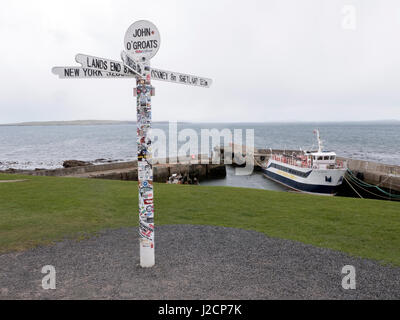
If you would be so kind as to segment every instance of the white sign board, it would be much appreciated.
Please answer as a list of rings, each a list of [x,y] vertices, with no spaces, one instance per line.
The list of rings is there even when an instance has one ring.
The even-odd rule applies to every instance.
[[[126,75],[109,71],[106,71],[94,69],[70,66],[71,67],[67,66],[63,67],[53,67],[52,70],[53,74],[57,75],[61,78],[134,78],[135,76],[134,74]]]
[[[123,62],[88,55],[80,54],[75,55],[75,61],[82,65],[83,68],[89,68],[109,72],[116,74],[125,75],[134,75],[134,72],[140,75],[143,69],[138,65],[136,69],[132,70],[126,67]]]
[[[151,68],[151,78],[155,80],[159,80],[189,85],[198,86],[206,88],[210,87],[212,83],[212,79],[191,75],[174,72]]]
[[[144,20],[140,20],[132,24],[128,29],[125,35],[124,44],[125,50],[131,54],[134,60],[143,62],[151,59],[157,52],[159,48],[160,44],[160,35],[158,30],[154,24],[148,21]]]

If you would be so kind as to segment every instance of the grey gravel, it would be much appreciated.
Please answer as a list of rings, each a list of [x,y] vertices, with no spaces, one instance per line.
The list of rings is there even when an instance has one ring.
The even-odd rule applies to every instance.
[[[0,255],[0,299],[7,299],[400,299],[400,268],[386,267],[374,261],[352,257],[342,253],[292,241],[268,237],[255,231],[211,226],[171,225],[156,227],[156,266],[149,269],[142,269],[139,265],[137,228],[129,228],[103,231],[97,236],[81,241],[69,240],[63,241],[51,246],[44,246],[21,252]],[[45,265],[53,265],[56,269],[56,290],[44,290],[41,286],[42,277],[41,268]],[[356,290],[344,290],[341,285],[342,277],[341,270],[344,265],[353,265],[356,269]]]

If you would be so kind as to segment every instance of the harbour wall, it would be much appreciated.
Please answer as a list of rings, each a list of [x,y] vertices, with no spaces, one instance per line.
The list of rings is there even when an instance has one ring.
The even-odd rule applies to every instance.
[[[363,160],[352,159],[350,158],[338,157],[338,159],[346,162],[348,167],[353,173],[358,178],[363,181],[370,184],[377,185],[386,189],[395,191],[400,192],[400,166],[383,164],[375,162]]]
[[[90,165],[65,168],[60,168],[48,170],[44,169],[28,170],[20,170],[10,169],[3,172],[39,176],[73,177],[86,178],[92,178],[116,180],[130,180],[137,181],[138,177],[137,161],[130,161],[128,162],[119,162],[96,165]],[[174,163],[169,163],[169,159],[155,159],[153,167],[153,182],[166,182],[172,174],[185,175],[192,178],[196,177],[199,181],[211,179],[224,178],[226,175],[226,169],[224,164],[212,164],[208,156],[201,155],[194,159],[180,159]]]

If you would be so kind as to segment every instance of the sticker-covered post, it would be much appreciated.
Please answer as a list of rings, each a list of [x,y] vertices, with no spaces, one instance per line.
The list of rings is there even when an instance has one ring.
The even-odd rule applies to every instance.
[[[133,69],[142,66],[143,70],[142,75],[137,77],[137,81],[135,93],[137,97],[137,147],[138,169],[139,207],[139,225],[140,247],[140,265],[143,267],[151,267],[155,264],[154,241],[154,200],[153,181],[151,139],[150,135],[152,114],[151,109],[151,97],[154,90],[151,85],[151,80],[150,59],[155,55],[158,50],[160,42],[160,38],[158,30],[151,22],[142,20],[134,23],[129,27],[125,35],[125,52],[122,53],[122,58],[127,67]]]
[[[136,95],[137,93],[137,146],[138,168],[139,207],[139,224],[140,246],[140,265],[143,267],[150,267],[155,264],[154,243],[154,209],[153,200],[154,196],[153,185],[153,180],[152,159],[150,129],[151,131],[151,92],[152,90],[149,73],[144,77],[137,78]]]

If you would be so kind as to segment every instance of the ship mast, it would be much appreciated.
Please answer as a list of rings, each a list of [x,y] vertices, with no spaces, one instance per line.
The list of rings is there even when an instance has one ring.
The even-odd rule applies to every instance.
[[[323,150],[323,143],[321,139],[320,140],[320,136],[319,129],[315,129],[314,132],[317,136],[318,144],[318,151],[320,154]]]

